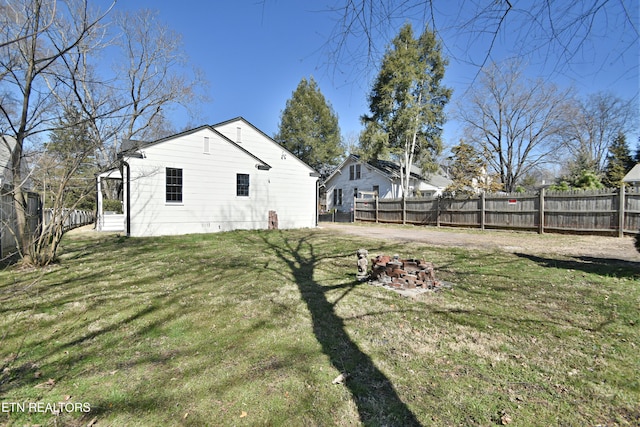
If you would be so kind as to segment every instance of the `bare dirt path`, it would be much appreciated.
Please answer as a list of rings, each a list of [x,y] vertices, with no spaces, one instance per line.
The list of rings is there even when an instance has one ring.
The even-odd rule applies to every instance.
[[[620,237],[551,234],[540,235],[532,232],[519,232],[496,230],[488,230],[484,231],[471,229],[426,227],[418,226],[398,226],[362,223],[350,224],[321,222],[319,228],[346,234],[376,239],[426,243],[431,245],[460,247],[480,249],[496,249],[515,253],[519,252],[531,254],[556,254],[570,256],[583,257],[640,262],[640,253],[635,249],[633,237]]]

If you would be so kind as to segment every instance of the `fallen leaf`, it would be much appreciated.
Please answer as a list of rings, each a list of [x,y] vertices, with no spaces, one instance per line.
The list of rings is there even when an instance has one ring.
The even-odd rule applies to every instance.
[[[183,419],[186,419],[188,417],[189,413],[188,412],[184,414]]]
[[[501,418],[502,425],[506,425],[511,423],[512,421],[511,417],[507,414],[504,414]]]
[[[240,414],[240,418],[243,418],[247,416],[248,415],[246,411],[242,411],[241,416]]]
[[[49,378],[46,382],[38,384],[34,387],[38,388],[51,387],[55,386],[56,382],[55,379],[51,378]]]
[[[342,373],[335,378],[332,382],[332,384],[343,384],[349,376],[349,374],[345,372],[346,373]]]
[[[87,425],[87,427],[91,427],[95,425],[97,421],[97,417],[94,417]]]
[[[70,395],[65,395],[64,397],[64,401],[68,401],[70,400],[72,396]]]

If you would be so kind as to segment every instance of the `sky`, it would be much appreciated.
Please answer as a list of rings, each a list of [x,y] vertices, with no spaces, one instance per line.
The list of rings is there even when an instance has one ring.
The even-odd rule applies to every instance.
[[[191,123],[194,119],[176,111],[172,117],[175,128],[183,129],[186,124],[215,124],[241,115],[270,136],[277,132],[281,113],[301,79],[313,76],[323,94],[338,116],[343,137],[354,138],[361,130],[360,117],[368,112],[368,96],[379,63],[365,63],[366,47],[362,39],[352,39],[346,44],[352,55],[344,55],[337,61],[330,55],[337,45],[331,38],[339,24],[340,14],[330,9],[345,2],[338,0],[255,0],[211,1],[139,0],[127,2],[120,0],[116,5],[115,10],[153,9],[158,11],[160,20],[182,36],[184,49],[192,64],[203,71],[210,85],[208,92],[211,101],[201,107],[201,123]],[[583,34],[562,33],[561,22],[557,20],[559,45],[545,45],[545,33],[537,33],[523,23],[524,15],[512,10],[499,35],[477,33],[468,19],[477,11],[476,7],[492,3],[488,0],[434,0],[435,23],[449,61],[444,81],[454,92],[448,115],[469,86],[477,82],[478,65],[484,61],[491,45],[491,60],[499,61],[529,51],[527,73],[530,77],[543,77],[562,87],[572,86],[583,95],[605,91],[625,99],[638,98],[640,83],[638,62],[640,57],[638,38],[640,3],[635,0],[623,0],[634,23],[625,23],[618,13],[609,12],[590,24],[588,36],[578,48],[573,45]],[[411,21],[417,34],[425,23],[424,11],[414,12],[385,25],[376,35],[378,46],[383,50],[405,22]],[[458,124],[451,119],[445,127],[443,137],[446,145],[456,145],[461,134]],[[571,52],[570,58],[561,55],[559,47]],[[560,4],[574,0],[558,0]]]

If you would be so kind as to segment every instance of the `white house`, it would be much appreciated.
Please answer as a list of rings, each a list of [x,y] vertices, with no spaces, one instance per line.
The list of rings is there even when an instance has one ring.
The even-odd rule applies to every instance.
[[[384,160],[373,160],[366,162],[361,161],[358,155],[351,155],[325,180],[326,204],[327,211],[334,209],[344,212],[352,211],[354,198],[359,196],[360,192],[375,192],[379,198],[398,198],[402,196],[402,187],[400,179],[400,166],[396,163]],[[427,177],[422,176],[418,167],[414,166],[411,172],[409,185],[411,193],[406,196],[436,197],[452,182],[442,171]]]
[[[7,186],[11,187],[13,184],[13,178],[12,155],[15,149],[17,142],[14,137],[7,135],[0,135],[0,188]],[[28,171],[28,166],[24,154],[20,165],[23,181],[21,184],[21,188],[29,190],[32,186]]]
[[[639,186],[640,184],[640,163],[637,163],[623,178],[623,182],[628,184],[632,186]]]
[[[129,236],[145,236],[205,233],[240,229],[295,228],[315,227],[317,223],[317,183],[319,174],[242,117],[211,126],[207,125],[150,143],[140,143],[122,152],[120,169],[123,182],[124,229]],[[102,212],[99,198],[98,212]]]

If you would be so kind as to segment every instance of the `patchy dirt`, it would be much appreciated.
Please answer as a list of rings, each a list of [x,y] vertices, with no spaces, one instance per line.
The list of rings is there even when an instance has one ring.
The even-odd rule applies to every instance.
[[[640,262],[640,253],[635,249],[633,238],[628,236],[620,238],[616,237],[583,235],[549,234],[540,235],[533,232],[520,232],[497,230],[485,230],[453,228],[441,228],[417,226],[402,226],[360,223],[350,224],[321,222],[319,228],[341,233],[375,239],[425,243],[429,245],[462,247],[476,249],[497,249],[514,253],[541,254],[556,254],[570,256],[590,257],[604,259]]]

